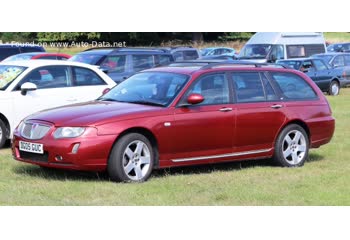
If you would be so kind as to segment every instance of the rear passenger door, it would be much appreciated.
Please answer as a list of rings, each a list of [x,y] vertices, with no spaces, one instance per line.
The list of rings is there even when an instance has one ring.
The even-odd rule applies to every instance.
[[[264,72],[233,72],[231,80],[233,84],[236,106],[237,110],[236,115],[236,132],[234,141],[235,151],[238,152],[248,152],[252,151],[267,152],[273,147],[273,143],[278,132],[285,121],[284,104],[280,100]]]
[[[72,84],[73,86],[71,96],[71,101],[83,102],[93,100],[98,98],[107,87],[108,89],[108,84],[100,77],[93,71],[87,68],[79,67],[72,67]]]

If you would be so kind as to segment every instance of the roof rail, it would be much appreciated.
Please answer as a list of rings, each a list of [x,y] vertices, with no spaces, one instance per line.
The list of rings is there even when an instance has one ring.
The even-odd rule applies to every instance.
[[[113,53],[121,51],[128,51],[126,50],[135,51],[150,50],[157,51],[168,52],[164,49],[152,47],[94,47],[96,48],[91,48],[84,50],[84,52],[94,50],[108,50],[108,49],[112,50],[112,54]]]
[[[192,60],[173,62],[168,64],[168,66],[178,67],[189,66],[202,66],[200,69],[202,70],[214,68],[214,67],[238,65],[242,65],[254,67],[271,67],[286,68],[286,69],[291,67],[281,64],[261,63],[257,63],[245,61],[237,60],[227,60],[225,61],[217,59],[212,59],[214,60]]]
[[[84,52],[94,50],[105,50],[109,49],[113,50],[117,48],[118,47],[94,47],[87,49],[82,52]]]
[[[223,61],[206,65],[201,68],[201,70],[210,69],[216,67],[231,65],[243,65],[257,67],[273,67],[286,68],[290,68],[286,66],[281,64],[260,63],[256,63],[252,62],[237,60],[231,60],[229,61]]]

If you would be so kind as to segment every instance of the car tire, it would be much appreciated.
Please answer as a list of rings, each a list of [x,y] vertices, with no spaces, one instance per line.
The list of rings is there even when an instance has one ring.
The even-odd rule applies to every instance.
[[[339,95],[340,90],[340,86],[338,82],[336,81],[332,81],[330,84],[328,92],[329,95],[334,96]]]
[[[0,120],[0,149],[3,148],[6,142],[7,138],[7,134],[8,130],[6,126],[2,120]]]
[[[108,173],[111,180],[119,182],[139,182],[146,181],[150,176],[153,168],[154,162],[155,157],[154,150],[150,142],[144,135],[137,133],[129,133],[129,134],[122,136],[114,145],[109,158],[107,168]]]
[[[273,160],[283,167],[298,167],[303,166],[305,162],[308,157],[309,147],[309,139],[307,134],[305,130],[300,125],[294,124],[290,124],[283,129],[279,135],[275,144],[275,150]]]

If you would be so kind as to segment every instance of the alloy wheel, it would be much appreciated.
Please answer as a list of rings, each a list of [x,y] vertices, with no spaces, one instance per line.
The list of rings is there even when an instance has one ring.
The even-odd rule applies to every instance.
[[[134,181],[139,181],[144,178],[146,174],[147,174],[150,167],[151,157],[150,151],[147,145],[143,141],[138,140],[131,142],[125,149],[125,150],[123,154],[123,168],[125,173],[128,177],[129,178]]]
[[[291,130],[293,131],[288,132],[283,140],[282,145],[283,156],[284,158],[289,164],[294,165],[298,165],[303,159],[306,153],[307,149],[307,145],[305,137],[300,131],[296,130]]]

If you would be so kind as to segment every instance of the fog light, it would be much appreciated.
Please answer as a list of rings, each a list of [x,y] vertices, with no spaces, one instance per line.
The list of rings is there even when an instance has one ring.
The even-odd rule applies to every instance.
[[[75,154],[77,153],[80,145],[80,143],[76,143],[73,147],[72,149],[72,153]]]
[[[59,155],[58,154],[55,158],[56,161],[62,161],[63,159],[63,157]]]

